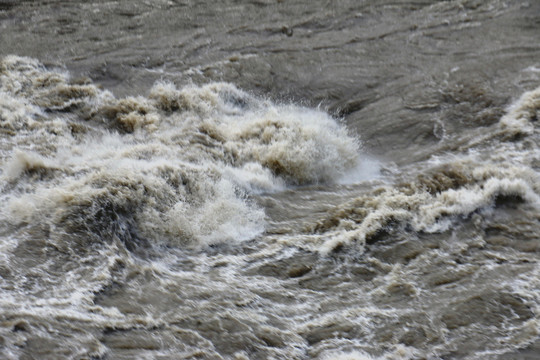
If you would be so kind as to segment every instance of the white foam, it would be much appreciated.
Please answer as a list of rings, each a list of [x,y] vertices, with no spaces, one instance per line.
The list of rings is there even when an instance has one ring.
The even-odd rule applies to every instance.
[[[534,125],[531,121],[534,119],[538,120],[540,115],[540,88],[524,93],[519,100],[514,103],[508,108],[507,113],[503,116],[499,122],[502,128],[509,132],[517,134],[531,135],[534,131]]]
[[[3,70],[0,91],[8,95],[0,110],[18,132],[4,152],[11,160],[3,166],[2,176],[14,185],[2,195],[5,217],[13,224],[40,222],[77,226],[102,234],[117,220],[120,231],[128,231],[125,227],[135,227],[138,235],[152,240],[194,245],[247,240],[264,232],[264,212],[249,200],[250,194],[280,191],[290,184],[294,185],[336,181],[349,172],[348,181],[357,181],[364,176],[370,177],[376,166],[372,161],[359,162],[359,142],[326,113],[291,105],[280,105],[254,97],[230,84],[220,83],[179,88],[170,83],[160,82],[152,88],[149,95],[119,99],[91,84],[72,84],[67,73],[48,70],[32,58],[7,57],[0,61]],[[40,176],[22,176],[35,173]]]
[[[359,213],[366,212],[358,221],[354,216],[341,216],[342,211],[338,211],[338,225],[331,227],[319,235],[315,235],[312,241],[319,242],[318,250],[326,254],[341,245],[356,244],[359,250],[363,250],[367,238],[386,228],[392,222],[408,224],[415,230],[432,233],[449,230],[457,219],[468,216],[478,210],[493,208],[498,197],[512,197],[527,202],[528,206],[540,208],[539,176],[525,166],[499,165],[489,163],[481,165],[469,158],[450,157],[452,162],[445,167],[461,166],[463,173],[457,176],[468,177],[470,181],[456,188],[449,188],[433,194],[429,192],[420,184],[411,183],[411,188],[402,189],[388,185],[377,191],[378,195],[353,200],[337,207],[345,209],[344,214],[354,215],[356,206],[360,206]],[[474,159],[479,153],[470,154]],[[444,168],[439,166],[439,171]]]
[[[381,355],[377,356],[370,355],[370,354],[363,351],[358,350],[352,351],[328,351],[319,359],[324,360],[406,360],[415,359],[419,357],[419,352],[417,349],[400,344],[394,346],[394,348],[388,351]]]

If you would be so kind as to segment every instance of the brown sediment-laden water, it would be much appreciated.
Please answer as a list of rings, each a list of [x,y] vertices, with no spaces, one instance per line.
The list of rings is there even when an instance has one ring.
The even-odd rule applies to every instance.
[[[310,359],[333,360],[434,359],[540,359],[540,2],[519,0],[402,0],[282,0],[28,1],[0,0],[0,359]]]

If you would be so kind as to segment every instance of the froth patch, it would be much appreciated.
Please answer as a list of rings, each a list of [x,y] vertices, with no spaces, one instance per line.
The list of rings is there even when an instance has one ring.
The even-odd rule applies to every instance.
[[[292,106],[266,108],[243,117],[235,119],[230,118],[220,124],[216,124],[218,130],[227,140],[226,146],[236,152],[244,159],[257,162],[269,169],[276,175],[293,184],[304,184],[336,181],[350,168],[354,166],[358,156],[358,145],[353,138],[348,136],[346,130],[324,113]]]
[[[67,72],[47,70],[44,66],[34,59],[10,55],[3,58],[0,62],[0,89],[12,96],[23,99],[45,111],[72,111],[79,110],[79,114],[90,113],[96,109],[100,104],[113,99],[113,95],[106,91],[101,90],[96,86],[83,80],[72,80]]]
[[[367,353],[359,351],[343,352],[339,351],[341,352],[328,353],[320,358],[322,360],[376,360],[376,358]]]
[[[27,126],[33,126],[35,123],[34,117],[39,114],[41,114],[41,109],[36,106],[32,106],[29,102],[24,99],[18,98],[7,92],[0,90],[0,129],[2,129],[4,134],[15,135],[16,131]]]
[[[508,110],[506,115],[501,118],[500,124],[505,131],[514,136],[521,135],[531,135],[534,131],[534,123],[538,121],[540,117],[540,88],[524,93],[517,102],[514,103]]]
[[[426,162],[425,167],[416,178],[405,183],[385,186],[338,207],[325,219],[317,223],[313,228],[314,237],[310,238],[321,252],[326,253],[353,243],[362,250],[369,241],[393,226],[406,226],[413,231],[440,232],[450,229],[458,217],[466,217],[475,212],[510,202],[517,203],[524,202],[536,208],[540,206],[540,191],[538,174],[535,170],[535,154],[538,150],[530,148],[534,145],[534,140],[524,144],[494,143],[495,147],[485,148],[485,144],[460,157],[448,156],[446,161],[437,160],[437,164]],[[540,88],[525,93],[508,110],[500,120],[499,125],[502,131],[496,133],[506,139],[514,139],[534,134],[540,110]]]
[[[383,355],[374,356],[366,352],[358,350],[350,351],[329,351],[323,354],[319,359],[322,360],[408,360],[418,358],[420,352],[416,349],[399,344],[394,347],[394,349],[387,351]]]
[[[115,163],[117,159],[113,158],[109,160],[100,159],[101,168],[95,171],[88,171],[80,176],[63,179],[54,186],[50,183],[43,186],[36,185],[33,191],[17,196],[7,197],[6,218],[16,225],[27,223],[44,222],[64,229],[70,233],[84,235],[90,241],[103,241],[115,237],[132,247],[150,240],[185,246],[196,246],[221,242],[235,242],[250,239],[260,234],[264,229],[264,214],[262,210],[251,204],[234,184],[203,168],[158,163],[153,166],[145,161],[126,160]]]
[[[159,82],[153,86],[150,92],[149,98],[155,101],[156,106],[160,109],[168,112],[187,111],[192,111],[204,114],[208,114],[216,109],[220,104],[220,87],[226,87],[226,84],[211,84],[203,87],[189,86],[179,90],[174,84],[166,82]]]
[[[244,241],[259,235],[264,229],[264,212],[260,209],[250,205],[245,198],[236,194],[234,186],[226,180],[222,180],[217,184],[214,196],[206,199],[203,203],[196,206],[188,206],[178,202],[172,209],[167,212],[167,228],[170,233],[185,234],[189,238],[197,238],[201,244],[209,244]]]
[[[6,180],[14,180],[20,176],[24,173],[33,173],[41,171],[45,171],[53,166],[52,164],[48,164],[47,160],[36,154],[16,150],[13,157],[4,169],[3,174]]]
[[[116,101],[109,102],[100,107],[96,112],[95,118],[100,115],[112,122],[113,126],[124,132],[131,133],[137,130],[145,128],[148,131],[154,131],[159,124],[160,119],[159,115],[153,105],[145,97],[130,97]]]
[[[0,60],[0,93],[7,95],[0,100],[1,128],[13,135],[8,143],[3,144],[3,156],[8,159],[2,167],[2,176],[11,182],[0,195],[7,206],[3,211],[12,224],[45,223],[69,233],[86,234],[93,240],[117,238],[127,243],[148,240],[195,246],[203,244],[251,239],[264,231],[264,212],[250,200],[250,194],[282,190],[288,186],[336,181],[359,162],[360,143],[348,134],[345,128],[326,113],[297,106],[278,104],[252,96],[230,84],[218,83],[180,88],[170,83],[161,82],[154,85],[148,96],[136,96],[119,99],[86,79],[74,81],[67,72],[48,69],[34,59],[10,56]]]
[[[156,107],[170,114],[169,121],[175,125],[186,126],[185,118],[198,128],[192,130],[203,136],[229,156],[229,161],[236,166],[243,166],[247,163],[254,162],[259,164],[287,182],[296,185],[336,181],[358,162],[360,147],[358,141],[349,135],[346,129],[325,113],[292,105],[276,105],[264,100],[257,99],[229,84],[217,83],[199,87],[190,87],[179,89],[168,83],[159,83],[151,90],[150,99],[156,100]],[[179,111],[183,116],[178,116]]]
[[[38,126],[48,130],[53,123],[43,120],[49,116],[43,112],[51,112],[57,116],[67,114],[109,131],[118,131],[122,133],[155,132],[160,141],[168,142],[174,134],[177,145],[184,146],[203,145],[198,154],[191,157],[209,157],[236,167],[241,167],[250,162],[258,163],[289,184],[298,185],[336,181],[359,163],[359,141],[348,134],[346,128],[324,112],[291,105],[277,105],[265,100],[256,98],[230,84],[214,83],[200,87],[191,85],[180,89],[171,83],[161,82],[153,86],[148,97],[141,96],[116,99],[111,93],[102,90],[87,80],[83,83],[72,80],[68,74],[47,69],[33,59],[8,56],[1,63],[1,90],[13,97],[10,103],[23,101],[43,111]],[[28,111],[22,111],[18,117],[26,119],[23,128],[30,130],[31,117],[26,115]],[[15,110],[3,106],[12,119],[9,123],[15,123],[17,118]],[[65,127],[60,132],[76,132],[76,126]],[[22,103],[16,106],[22,110]]]
[[[506,166],[480,165],[463,161],[453,164],[446,164],[442,167],[432,170],[430,176],[424,174],[415,181],[395,187],[382,187],[371,194],[360,197],[336,208],[330,216],[316,225],[313,230],[318,236],[320,243],[319,250],[326,253],[345,245],[354,244],[362,249],[369,240],[392,225],[398,224],[407,225],[413,230],[434,233],[448,230],[457,218],[465,217],[478,210],[493,207],[500,198],[514,198],[536,207],[540,206],[540,191],[538,177],[534,172],[525,168]]]

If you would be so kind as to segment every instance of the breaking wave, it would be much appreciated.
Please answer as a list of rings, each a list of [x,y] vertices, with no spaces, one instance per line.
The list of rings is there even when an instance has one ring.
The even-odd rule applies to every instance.
[[[190,245],[251,239],[264,231],[264,212],[250,200],[250,194],[276,191],[291,186],[337,181],[359,162],[360,143],[348,134],[346,129],[324,112],[291,105],[277,105],[244,92],[229,84],[223,83],[178,88],[172,83],[162,82],[155,84],[148,95],[118,99],[87,79],[72,79],[67,72],[48,69],[34,59],[8,56],[0,61],[0,131],[5,135],[1,145],[2,203],[2,217],[11,227],[37,223],[76,234],[85,234],[100,238],[117,237],[129,243],[157,240]]]
[[[538,209],[540,205],[540,177],[536,169],[540,153],[538,141],[535,124],[540,113],[540,88],[523,94],[508,110],[506,114],[481,137],[482,141],[472,137],[468,146],[462,146],[467,150],[464,154],[438,155],[421,164],[419,169],[411,169],[411,173],[420,173],[412,178],[405,173],[398,177],[402,182],[394,181],[346,203],[339,205],[311,229],[313,236],[309,240],[317,245],[318,250],[325,253],[353,244],[363,250],[366,243],[392,228],[408,229],[418,232],[435,233],[447,231],[460,219],[466,218],[479,211],[488,211],[507,202],[521,202]]]

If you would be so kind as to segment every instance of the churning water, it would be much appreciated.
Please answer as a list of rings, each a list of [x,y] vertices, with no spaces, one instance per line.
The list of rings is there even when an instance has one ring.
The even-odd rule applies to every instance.
[[[0,313],[0,359],[290,359],[357,360],[392,359],[540,359],[540,20],[540,4],[526,1],[225,1],[219,4],[187,1],[44,1],[30,2],[0,1]]]

